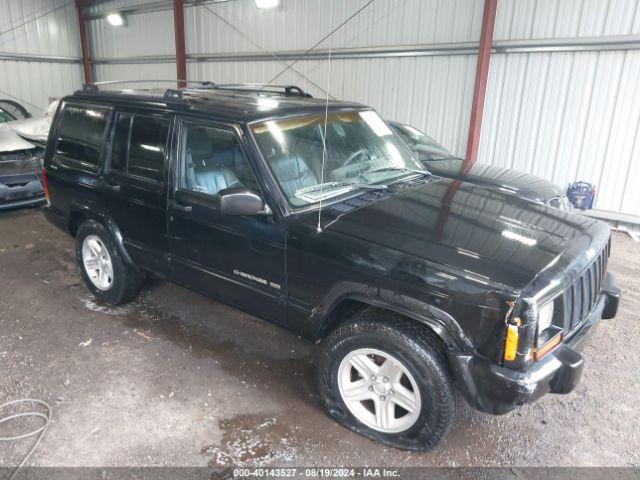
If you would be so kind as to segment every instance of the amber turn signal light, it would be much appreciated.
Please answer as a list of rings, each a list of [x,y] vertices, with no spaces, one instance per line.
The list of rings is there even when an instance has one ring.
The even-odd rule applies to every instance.
[[[503,359],[506,361],[513,361],[516,359],[516,355],[518,347],[518,338],[519,340],[518,326],[514,325],[507,325],[505,344]]]
[[[554,337],[546,343],[540,348],[534,348],[532,351],[532,358],[535,362],[539,360],[548,353],[554,348],[561,343],[564,336],[560,333]]]

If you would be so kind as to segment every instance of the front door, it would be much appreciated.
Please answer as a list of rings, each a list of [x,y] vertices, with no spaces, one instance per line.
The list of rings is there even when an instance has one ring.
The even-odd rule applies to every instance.
[[[219,208],[219,191],[236,186],[248,188],[263,196],[262,189],[244,152],[237,134],[233,127],[185,120],[180,125],[177,144],[174,152],[177,157],[176,168],[168,211],[171,259],[174,280],[263,318],[284,324],[286,291],[285,272],[285,233],[279,218],[273,215],[247,216],[221,214]]]

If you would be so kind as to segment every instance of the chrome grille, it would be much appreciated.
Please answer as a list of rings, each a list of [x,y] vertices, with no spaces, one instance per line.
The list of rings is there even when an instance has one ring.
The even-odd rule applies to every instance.
[[[565,294],[565,307],[566,317],[565,327],[570,331],[578,327],[584,321],[591,310],[596,306],[601,288],[603,279],[605,275],[611,246],[611,239],[597,256],[590,266],[579,276],[567,290]]]

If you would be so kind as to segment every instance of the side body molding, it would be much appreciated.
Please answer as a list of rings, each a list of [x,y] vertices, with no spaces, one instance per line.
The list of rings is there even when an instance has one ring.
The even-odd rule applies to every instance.
[[[301,335],[316,340],[322,338],[334,326],[332,313],[344,300],[351,300],[398,313],[423,324],[432,329],[443,341],[450,348],[460,351],[469,351],[473,349],[473,344],[463,331],[455,319],[448,313],[437,307],[417,299],[388,290],[353,282],[340,282],[333,287],[323,298],[321,302],[313,309],[307,322],[302,327]]]

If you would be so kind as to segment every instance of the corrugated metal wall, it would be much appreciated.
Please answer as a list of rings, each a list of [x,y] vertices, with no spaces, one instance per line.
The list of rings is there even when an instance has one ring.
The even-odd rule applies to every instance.
[[[634,188],[640,181],[640,92],[640,51],[612,51],[511,53],[496,54],[492,57],[479,160],[536,173],[563,185],[573,180],[586,180],[598,185],[597,207],[640,215],[640,189]],[[472,55],[340,59],[333,61],[330,88],[334,96],[374,105],[385,117],[412,123],[438,139],[459,156],[465,151],[476,58]],[[252,0],[241,0],[206,5],[254,40],[248,41],[202,6],[186,8],[187,54],[212,54],[261,51],[253,43],[277,52],[306,49],[364,4],[366,0],[284,0],[281,11],[257,11]],[[321,46],[337,48],[478,42],[483,0],[388,0],[376,2]],[[640,0],[499,0],[495,40],[585,37],[640,34]],[[174,55],[171,10],[129,16],[127,28],[113,29],[103,19],[90,22],[95,59],[142,55]],[[282,68],[277,61],[189,61],[188,78],[221,82],[266,82]],[[175,78],[175,65],[165,58],[164,63],[144,64],[100,64],[95,67],[97,79],[148,78]],[[327,84],[327,61],[314,59],[301,61],[295,67],[321,87]],[[277,81],[281,83],[296,82],[316,95],[322,93],[291,71]],[[106,11],[142,3],[122,0],[99,4],[93,11]]]
[[[79,58],[78,21],[74,4],[65,5],[69,0],[26,0],[22,1],[0,0],[0,53],[34,55],[45,55],[58,57]],[[64,95],[78,88],[82,81],[80,64],[76,62],[4,60],[0,59],[0,98],[12,98],[24,104],[33,115],[39,115],[47,108],[49,98]],[[46,15],[42,14],[56,9],[53,13]]]
[[[493,55],[491,62],[479,157],[480,161],[511,167],[540,175],[562,185],[575,180],[584,180],[598,185],[596,208],[640,215],[640,120],[640,50],[625,51],[530,53]],[[636,0],[499,0],[495,40],[594,36],[635,35],[640,34],[640,2]]]

